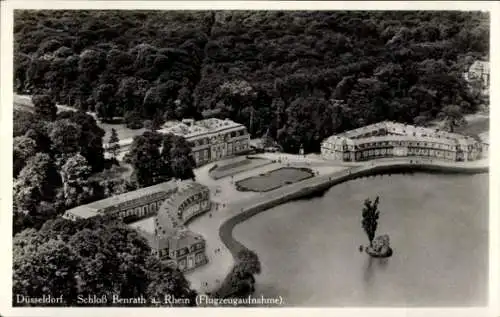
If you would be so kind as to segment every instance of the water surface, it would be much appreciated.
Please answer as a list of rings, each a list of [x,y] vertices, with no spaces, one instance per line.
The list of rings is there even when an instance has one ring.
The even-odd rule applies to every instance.
[[[282,295],[288,305],[299,306],[477,306],[486,305],[487,297],[488,257],[488,174],[474,175],[438,175],[418,173],[413,175],[380,176],[355,180],[333,187],[322,197],[288,203],[266,211],[236,226],[234,230],[234,237],[257,252],[262,263],[262,273],[257,278],[257,295],[273,296]],[[387,260],[373,259],[358,250],[359,245],[367,243],[367,238],[361,227],[361,211],[364,199],[368,197],[373,198],[380,196],[380,216],[377,234],[389,234],[394,255]]]

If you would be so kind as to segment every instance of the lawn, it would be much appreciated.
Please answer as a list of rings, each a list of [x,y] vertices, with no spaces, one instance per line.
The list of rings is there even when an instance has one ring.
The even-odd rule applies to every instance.
[[[314,173],[310,169],[304,168],[298,168],[284,167],[257,176],[253,176],[236,182],[236,186],[237,190],[242,191],[266,192],[290,184],[295,183],[314,176]]]
[[[225,177],[230,176],[247,171],[253,169],[266,165],[270,164],[273,162],[270,160],[258,158],[242,158],[221,166],[218,166],[208,173],[214,179],[219,179]]]
[[[91,180],[116,180],[121,178],[125,179],[129,178],[133,171],[133,167],[130,165],[123,162],[122,163],[121,161],[120,166],[113,166],[112,168],[103,170],[102,172],[95,174],[91,176]]]
[[[103,138],[103,143],[107,143],[109,140],[111,134],[111,130],[114,128],[117,131],[118,137],[121,140],[132,138],[138,135],[142,135],[145,130],[144,128],[134,130],[126,127],[125,124],[114,124],[98,122],[98,126],[102,128],[105,132],[105,136]]]
[[[249,164],[251,162],[250,159],[244,158],[238,160],[225,165],[219,166],[215,169],[218,171],[224,171],[242,166]]]

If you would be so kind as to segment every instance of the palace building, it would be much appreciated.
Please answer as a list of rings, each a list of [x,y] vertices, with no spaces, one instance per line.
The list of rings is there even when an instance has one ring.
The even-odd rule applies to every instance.
[[[150,216],[155,214],[166,199],[178,190],[178,181],[170,181],[114,196],[88,204],[79,206],[68,210],[64,213],[63,217],[70,220],[86,219],[102,215],[117,216],[127,222],[136,220]]]
[[[208,187],[192,181],[171,181],[133,191],[77,207],[66,211],[63,217],[70,220],[86,219],[102,215],[114,215],[126,222],[134,221],[142,218],[151,217],[154,222],[154,232],[148,232],[140,228],[135,228],[148,242],[152,250],[152,254],[166,260],[174,260],[181,271],[188,271],[207,263],[207,258],[205,254],[205,241],[202,236],[187,229],[185,225],[193,218],[211,209],[210,192]]]
[[[159,132],[163,134],[171,133],[183,137],[192,144],[192,151],[194,159],[197,165],[201,165],[245,152],[249,150],[250,137],[245,126],[228,119],[209,118],[204,120],[196,121],[189,119],[185,119],[181,122],[167,122]]]
[[[209,190],[206,186],[193,182],[182,188],[163,203],[154,220],[154,233],[139,231],[149,242],[153,254],[164,260],[174,260],[181,271],[187,271],[192,270],[206,263],[207,259],[205,252],[206,243],[202,236],[187,229],[185,225],[194,217],[211,209]]]
[[[332,136],[323,141],[321,147],[321,153],[324,158],[345,161],[362,161],[379,158],[390,157],[428,157],[438,159],[454,161],[468,161],[480,159],[488,146],[470,137],[429,128],[419,127],[394,122],[384,121]]]
[[[250,150],[250,136],[245,126],[228,119],[209,118],[204,120],[196,121],[192,119],[185,119],[181,122],[177,121],[169,121],[165,123],[161,129],[156,132],[163,134],[172,134],[183,137],[192,144],[192,154],[197,166],[222,159],[228,157],[240,154]],[[133,141],[133,137],[119,141],[120,151],[123,152],[128,151]],[[104,148],[107,149],[110,145],[105,143]]]

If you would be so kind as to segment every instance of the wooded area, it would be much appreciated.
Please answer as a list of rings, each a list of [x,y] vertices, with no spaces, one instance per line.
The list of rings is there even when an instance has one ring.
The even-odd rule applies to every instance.
[[[467,89],[462,74],[475,59],[488,59],[489,45],[489,15],[481,12],[415,11],[386,12],[376,11],[222,11],[18,11],[15,16],[15,91],[22,93],[45,92],[59,103],[96,111],[102,120],[110,120],[115,116],[125,116],[130,121],[153,119],[157,121],[205,116],[228,117],[247,126],[254,137],[260,137],[265,133],[277,139],[286,151],[296,153],[302,144],[306,152],[317,151],[321,140],[334,133],[383,120],[423,124],[434,118],[447,105],[458,105],[465,114],[476,110],[480,100]]]
[[[88,299],[108,297],[105,303],[94,303],[94,306],[172,306],[161,300],[167,293],[176,298],[189,300],[190,304],[181,306],[195,306],[196,292],[190,288],[189,283],[181,272],[152,255],[148,242],[137,232],[122,223],[99,217],[92,219],[76,222],[59,218],[47,221],[40,230],[28,229],[15,236],[13,240],[13,298],[18,294],[38,298],[48,294],[56,298],[62,295],[64,302],[53,306],[89,306]],[[141,296],[148,302],[124,305],[112,300],[113,296],[124,298],[136,298]],[[153,303],[153,298],[159,302]],[[81,299],[87,300],[86,304]]]

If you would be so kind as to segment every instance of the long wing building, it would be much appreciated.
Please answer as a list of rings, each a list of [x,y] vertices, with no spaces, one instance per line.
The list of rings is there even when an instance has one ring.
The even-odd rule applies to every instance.
[[[387,121],[377,123],[328,137],[322,142],[321,153],[324,158],[343,161],[362,161],[386,157],[426,157],[454,161],[467,161],[480,159],[488,149],[488,145],[470,137],[454,133],[428,128]]]
[[[127,223],[143,218],[154,220],[154,230],[148,231],[130,224],[149,242],[152,254],[164,260],[170,260],[175,262],[178,268],[182,271],[192,270],[208,262],[205,252],[206,243],[201,235],[187,229],[186,224],[195,217],[211,209],[210,192],[208,187],[192,181],[170,181],[119,195],[70,209],[65,212],[64,218],[75,221],[100,216],[115,216]]]

